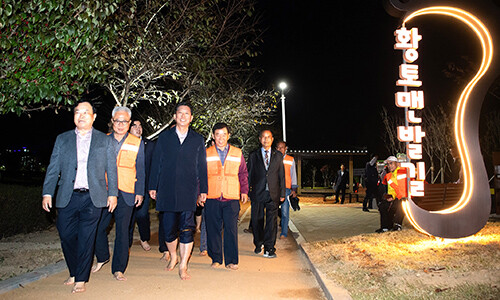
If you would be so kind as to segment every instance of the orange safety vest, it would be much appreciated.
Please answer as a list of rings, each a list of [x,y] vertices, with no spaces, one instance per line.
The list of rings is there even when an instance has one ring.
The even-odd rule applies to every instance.
[[[207,198],[212,199],[219,199],[221,196],[226,199],[233,199],[240,200],[240,187],[238,174],[241,161],[242,152],[238,147],[229,146],[229,150],[225,159],[224,165],[222,165],[220,158],[215,145],[206,150],[207,154],[208,189],[208,193]]]
[[[292,185],[291,174],[291,168],[293,164],[294,159],[292,156],[286,155],[285,155],[283,159],[283,161],[285,169],[285,181],[286,187],[287,189],[291,189]]]
[[[395,198],[399,199],[407,197],[407,168],[398,167],[393,172],[385,174],[384,181],[388,186],[388,194],[392,195],[394,199]]]
[[[141,139],[129,133],[121,147],[117,157],[117,164],[118,186],[119,190],[129,193],[134,193],[135,189],[136,175],[136,160],[139,150]]]

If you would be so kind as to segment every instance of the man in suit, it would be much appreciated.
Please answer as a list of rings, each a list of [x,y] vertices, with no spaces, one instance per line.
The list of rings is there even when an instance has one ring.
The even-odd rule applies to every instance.
[[[277,229],[277,217],[279,204],[285,200],[285,173],[283,163],[283,155],[275,149],[272,149],[273,137],[271,130],[262,130],[259,137],[262,147],[250,153],[248,160],[248,174],[250,191],[249,195],[251,202],[251,219],[253,231],[255,249],[254,252],[260,254],[264,246],[264,257],[271,258],[276,258],[275,248]],[[264,215],[266,220],[264,227]]]
[[[116,159],[111,144],[111,138],[105,134],[96,130],[92,126],[97,115],[91,103],[87,101],[79,101],[74,109],[74,121],[76,129],[60,134],[56,140],[44,181],[42,206],[48,213],[53,205],[53,198],[58,186],[55,206],[58,212],[57,227],[60,236],[62,249],[70,274],[64,285],[73,285],[72,293],[85,292],[85,283],[89,278],[92,261],[96,231],[103,207],[107,207],[111,213],[117,205],[117,197],[118,193]],[[106,185],[106,174],[108,180]]]
[[[111,268],[115,279],[119,281],[126,281],[124,273],[128,263],[129,253],[129,235],[130,223],[134,207],[140,206],[143,200],[143,195],[145,191],[144,150],[144,143],[140,138],[128,133],[132,114],[129,108],[125,107],[115,107],[112,112],[112,116],[111,121],[113,125],[112,140],[112,149],[116,157],[118,178],[118,205],[113,213],[115,220],[115,238],[112,265]],[[96,272],[100,270],[105,263],[109,262],[110,256],[107,232],[107,228],[109,225],[113,214],[104,210],[99,225],[98,224],[95,252],[97,259],[97,263],[92,267],[92,272]]]
[[[335,200],[334,204],[339,202],[339,198],[340,192],[342,192],[341,203],[342,204],[344,204],[345,198],[345,191],[349,181],[349,172],[345,170],[345,168],[344,164],[341,164],[340,169],[337,173],[337,175],[335,183]]]
[[[190,105],[186,103],[178,103],[174,116],[176,126],[161,133],[155,147],[150,175],[149,192],[151,198],[157,200],[156,209],[162,213],[162,224],[164,231],[165,239],[170,256],[170,261],[165,270],[170,271],[174,269],[177,263],[177,245],[179,241],[180,256],[179,275],[182,280],[191,279],[187,271],[187,266],[193,245],[193,230],[195,229],[194,214],[198,195],[203,203],[206,199],[208,188],[206,154],[204,138],[189,127],[193,118]]]
[[[144,144],[145,179],[145,187],[144,198],[142,204],[134,209],[131,220],[129,238],[129,247],[131,247],[133,240],[133,235],[135,227],[135,223],[137,220],[137,225],[140,236],[140,244],[144,251],[151,251],[151,246],[149,245],[150,235],[150,222],[149,209],[150,199],[148,192],[147,184],[149,179],[149,174],[152,158],[152,154],[154,150],[155,142],[142,137],[143,130],[141,121],[137,120],[132,120],[129,133],[143,140]]]

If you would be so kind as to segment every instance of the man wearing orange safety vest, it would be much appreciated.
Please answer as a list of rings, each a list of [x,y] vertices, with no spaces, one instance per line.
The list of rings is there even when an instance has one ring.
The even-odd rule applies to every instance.
[[[118,201],[117,206],[113,213],[115,218],[116,232],[114,247],[112,264],[111,269],[116,280],[122,281],[126,280],[124,273],[128,263],[129,253],[129,228],[134,206],[138,207],[142,204],[145,188],[145,177],[144,144],[140,138],[128,133],[132,114],[129,108],[125,107],[114,107],[111,120],[113,125],[112,143],[117,159],[118,187]],[[100,222],[98,226],[95,250],[97,262],[92,268],[92,272],[96,272],[100,270],[105,263],[109,262],[110,257],[107,234],[106,230],[110,223],[113,214],[107,211],[103,211]]]
[[[248,174],[246,164],[244,158],[240,149],[228,144],[230,133],[228,125],[224,123],[218,123],[214,125],[212,133],[216,144],[208,148],[206,152],[208,180],[208,189],[207,200],[199,199],[199,205],[205,206],[205,218],[207,234],[207,244],[208,254],[212,259],[212,267],[216,268],[220,266],[224,260],[226,268],[237,271],[239,262],[238,253],[237,225],[240,208],[239,199],[245,204],[248,200]],[[224,242],[222,242],[222,229],[223,231]]]
[[[276,149],[283,154],[283,161],[285,172],[285,178],[286,196],[285,201],[281,203],[281,230],[280,239],[286,239],[288,232],[289,215],[290,203],[290,197],[296,197],[297,182],[297,178],[294,158],[291,156],[286,154],[287,146],[285,141],[279,141],[276,146]]]
[[[395,156],[390,156],[384,161],[387,165],[387,172],[383,178],[382,184],[387,185],[387,193],[383,196],[387,204],[381,207],[384,211],[385,219],[382,219],[383,214],[381,209],[381,224],[382,222],[381,233],[389,230],[398,231],[402,229],[402,224],[404,216],[404,212],[402,208],[402,202],[407,196],[407,169],[399,166],[399,162]]]

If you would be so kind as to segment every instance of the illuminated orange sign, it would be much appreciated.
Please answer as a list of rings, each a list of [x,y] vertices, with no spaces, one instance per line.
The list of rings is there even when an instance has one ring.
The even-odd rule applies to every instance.
[[[414,88],[420,87],[422,83],[418,79],[418,65],[412,63],[418,58],[418,43],[421,39],[417,28],[406,29],[406,24],[418,16],[431,14],[449,16],[461,21],[474,31],[482,46],[482,60],[478,71],[464,89],[459,98],[455,115],[455,136],[461,160],[463,165],[464,183],[464,190],[460,199],[453,207],[438,211],[427,211],[420,208],[410,198],[423,194],[423,179],[425,166],[418,161],[416,168],[412,163],[406,165],[415,179],[411,181],[409,200],[403,202],[403,208],[409,220],[415,228],[425,234],[445,238],[459,238],[469,236],[481,230],[487,222],[491,203],[489,197],[489,188],[486,174],[473,170],[472,165],[477,169],[479,165],[484,166],[480,152],[478,139],[476,127],[476,119],[470,117],[471,113],[476,113],[478,104],[483,103],[477,99],[482,93],[477,93],[476,103],[470,99],[478,82],[487,71],[492,61],[494,52],[492,39],[488,30],[478,18],[468,12],[458,8],[443,6],[436,6],[420,9],[410,14],[404,19],[401,29],[396,31],[396,41],[395,48],[404,50],[404,62],[400,67],[400,77],[396,85]],[[409,92],[396,92],[396,106],[408,108],[407,117],[408,123],[417,124],[421,123],[421,119],[414,112],[424,107],[423,91],[413,90]],[[409,158],[418,160],[422,158],[421,140],[425,135],[420,125],[398,128],[398,137],[401,141],[410,142],[407,150]]]

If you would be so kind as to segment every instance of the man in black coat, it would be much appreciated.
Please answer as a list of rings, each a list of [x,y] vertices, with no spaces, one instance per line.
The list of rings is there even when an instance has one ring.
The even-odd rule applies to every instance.
[[[378,157],[377,155],[373,155],[370,161],[366,163],[364,176],[366,189],[366,194],[365,198],[363,202],[363,211],[369,212],[368,208],[372,208],[373,198],[377,198],[377,191],[379,180],[379,175],[377,169],[377,164],[376,164]]]
[[[339,195],[342,191],[341,204],[345,203],[344,202],[345,198],[345,192],[347,185],[349,181],[349,172],[345,170],[345,168],[344,164],[341,164],[340,169],[337,173],[334,190],[335,188],[335,203],[339,203]]]
[[[167,246],[170,256],[170,261],[165,270],[170,271],[174,269],[177,263],[177,253],[176,249],[178,243],[180,252],[179,275],[182,280],[191,279],[187,271],[187,266],[193,245],[194,216],[197,198],[201,196],[201,201],[205,201],[208,189],[206,153],[204,138],[189,127],[193,118],[190,105],[186,103],[178,103],[174,117],[176,126],[161,133],[155,146],[149,180],[149,193],[151,198],[157,200],[156,209],[162,213],[162,225]]]
[[[264,130],[260,132],[259,140],[262,147],[250,153],[247,165],[250,191],[249,195],[251,202],[251,220],[253,229],[254,243],[255,247],[254,253],[259,254],[262,250],[264,246],[264,257],[272,258],[276,257],[275,251],[275,247],[277,231],[277,217],[279,204],[285,200],[285,176],[283,162],[283,155],[271,147],[273,142],[273,136],[271,130]],[[266,221],[264,227],[264,215]]]

